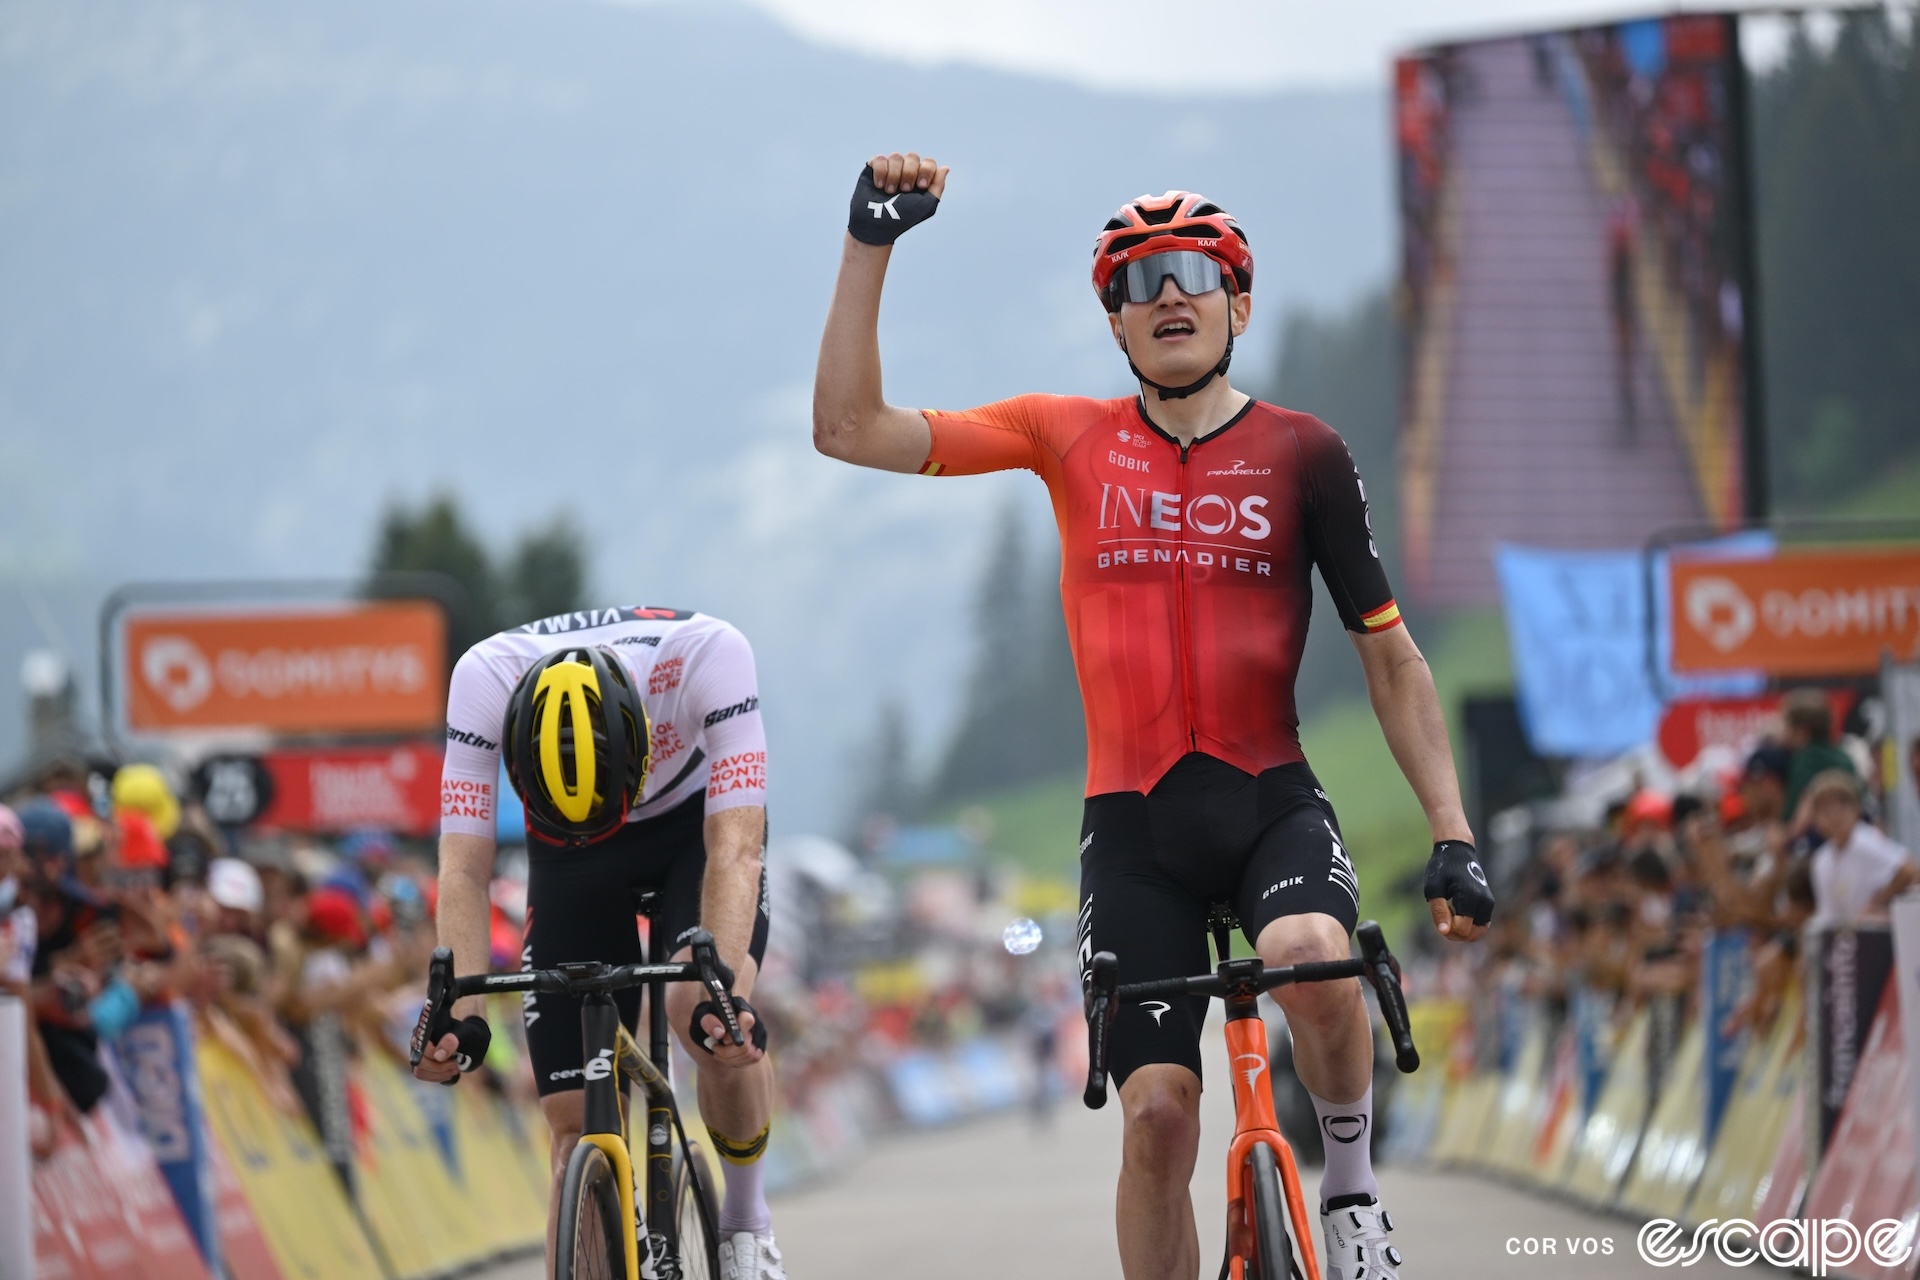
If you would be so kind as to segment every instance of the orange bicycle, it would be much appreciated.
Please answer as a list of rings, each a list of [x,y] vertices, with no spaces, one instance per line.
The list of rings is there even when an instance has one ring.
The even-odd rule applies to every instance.
[[[1227,906],[1215,905],[1209,921],[1220,962],[1212,974],[1117,986],[1118,960],[1111,951],[1092,957],[1088,1010],[1090,1046],[1085,1105],[1096,1110],[1106,1104],[1107,1056],[1112,1013],[1119,1004],[1188,996],[1218,997],[1226,1004],[1225,1035],[1235,1103],[1236,1126],[1227,1161],[1227,1246],[1220,1273],[1222,1280],[1293,1280],[1301,1275],[1287,1231],[1288,1219],[1305,1265],[1305,1280],[1321,1280],[1293,1150],[1280,1132],[1270,1088],[1258,1087],[1270,1069],[1266,1031],[1258,1010],[1259,994],[1293,983],[1366,978],[1373,987],[1395,1048],[1396,1064],[1404,1074],[1417,1070],[1419,1059],[1411,1034],[1397,965],[1376,922],[1362,922],[1356,931],[1360,957],[1266,969],[1259,958],[1230,959],[1231,932],[1238,925]]]

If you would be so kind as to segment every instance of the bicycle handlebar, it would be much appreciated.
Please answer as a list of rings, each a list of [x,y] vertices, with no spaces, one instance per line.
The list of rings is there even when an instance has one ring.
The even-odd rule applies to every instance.
[[[455,976],[452,949],[437,946],[429,963],[427,1000],[428,1012],[423,1045],[434,1045],[453,1028],[452,1007],[458,1000],[481,994],[521,992],[573,994],[606,994],[656,982],[702,982],[718,1006],[730,1042],[737,1046],[746,1043],[730,996],[735,974],[719,956],[711,934],[698,929],[688,938],[694,956],[687,963],[613,966],[598,962],[569,963],[546,969],[514,973]],[[420,1054],[417,1046],[412,1055],[414,1065],[418,1065]]]
[[[1356,930],[1362,956],[1341,961],[1310,962],[1266,969],[1256,958],[1223,961],[1214,973],[1118,986],[1118,958],[1109,951],[1093,955],[1088,978],[1089,1067],[1083,1101],[1089,1109],[1101,1109],[1107,1098],[1107,1058],[1113,1017],[1119,1004],[1166,997],[1199,996],[1218,998],[1250,998],[1262,992],[1297,983],[1365,978],[1374,988],[1395,1049],[1396,1067],[1405,1074],[1416,1070],[1420,1060],[1412,1038],[1397,962],[1389,951],[1378,922],[1365,921]]]

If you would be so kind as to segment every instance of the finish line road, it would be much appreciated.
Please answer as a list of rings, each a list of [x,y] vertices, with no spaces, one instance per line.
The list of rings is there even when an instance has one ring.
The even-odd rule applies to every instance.
[[[1085,1111],[1076,1096],[1061,1099],[1045,1128],[1019,1114],[880,1141],[838,1177],[772,1200],[778,1239],[792,1280],[1047,1280],[1121,1276],[1113,1229],[1113,1196],[1119,1166],[1120,1122],[1117,1100],[1100,1112]],[[1736,1269],[1717,1264],[1656,1270],[1636,1251],[1637,1222],[1598,1214],[1467,1174],[1387,1167],[1379,1174],[1406,1280],[1613,1280],[1664,1274],[1680,1280],[1747,1274],[1753,1280],[1780,1274],[1764,1266]],[[1217,1020],[1204,1043],[1209,1087],[1203,1095],[1203,1140],[1193,1187],[1201,1241],[1203,1278],[1216,1275],[1223,1241],[1225,1150],[1233,1117]],[[484,1280],[539,1280],[537,1261],[488,1270]],[[1318,1183],[1318,1169],[1302,1170],[1310,1195]]]

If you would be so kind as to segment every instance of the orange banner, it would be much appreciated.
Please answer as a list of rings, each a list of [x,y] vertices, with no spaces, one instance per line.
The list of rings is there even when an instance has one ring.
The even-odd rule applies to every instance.
[[[1881,550],[1782,552],[1771,558],[1754,560],[1673,557],[1670,578],[1674,670],[1681,672],[1745,670],[1776,676],[1827,676],[1877,672],[1884,651],[1904,661],[1920,655],[1920,550]]]
[[[446,687],[444,621],[439,606],[422,600],[255,612],[141,613],[124,621],[120,661],[129,728],[137,732],[254,728],[283,733],[408,731],[434,728],[443,718]]]

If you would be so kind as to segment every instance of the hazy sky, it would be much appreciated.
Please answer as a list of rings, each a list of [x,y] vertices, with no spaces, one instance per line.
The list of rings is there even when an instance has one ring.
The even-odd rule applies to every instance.
[[[961,59],[1109,87],[1256,89],[1379,82],[1394,52],[1428,42],[1553,23],[1580,23],[1667,10],[1723,8],[1696,0],[1673,4],[1585,0],[1222,0],[1189,8],[1212,16],[1175,22],[1167,0],[746,0],[813,38],[882,55],[931,60]]]

